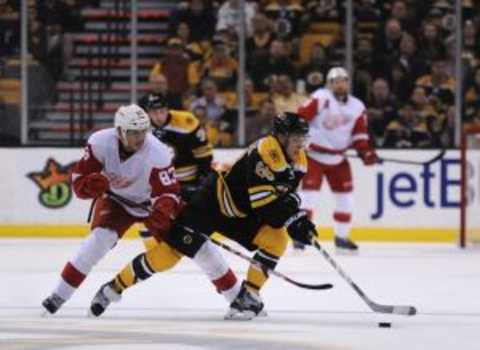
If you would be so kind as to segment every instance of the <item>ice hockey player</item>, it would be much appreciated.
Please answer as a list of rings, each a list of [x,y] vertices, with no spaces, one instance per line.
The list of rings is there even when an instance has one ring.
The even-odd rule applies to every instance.
[[[173,110],[169,110],[166,99],[161,95],[150,94],[143,99],[143,106],[150,118],[152,126],[152,131],[154,136],[164,143],[168,144],[173,150],[175,155],[173,162],[175,169],[177,179],[181,186],[180,194],[184,201],[188,201],[194,193],[198,191],[208,176],[212,171],[213,148],[207,139],[206,132],[200,124],[199,120],[191,113],[187,111]],[[140,234],[147,249],[157,243],[148,230],[141,230]]]
[[[199,232],[209,235],[217,231],[234,240],[255,253],[253,258],[265,266],[273,269],[287,248],[288,236],[304,244],[310,244],[313,236],[316,236],[315,226],[307,217],[306,213],[300,209],[300,200],[295,192],[306,170],[307,163],[304,149],[308,131],[308,123],[292,112],[275,116],[272,134],[261,138],[251,145],[246,152],[227,173],[214,173],[204,188],[194,196],[176,220],[171,230],[162,244],[138,256],[129,264],[111,281],[102,286],[92,301],[91,310],[93,314],[100,315],[111,302],[118,300],[124,290],[174,265],[166,266],[161,246],[166,244],[195,261],[201,260],[206,261],[210,260],[206,248],[210,242]],[[236,294],[230,294],[231,300],[230,309],[225,318],[230,319],[249,319],[261,314],[264,305],[259,295],[260,290],[268,279],[268,275],[260,268],[250,265],[246,278]],[[215,284],[220,288],[227,282],[218,280]]]
[[[168,109],[167,100],[161,95],[149,95],[143,107],[148,114],[150,118],[152,126],[152,131],[155,137],[172,147],[175,153],[174,163],[177,179],[181,185],[182,199],[188,200],[191,195],[197,191],[199,186],[205,178],[212,170],[211,165],[213,157],[213,149],[207,138],[205,129],[200,125],[199,121],[191,112]]]
[[[365,165],[374,165],[379,161],[376,153],[369,143],[366,109],[363,103],[349,93],[349,76],[345,69],[340,67],[334,67],[328,71],[326,81],[326,87],[316,90],[311,97],[299,110],[299,114],[309,122],[310,128],[310,140],[308,155],[308,172],[302,181],[302,198],[304,207],[312,212],[315,205],[315,191],[320,190],[324,177],[328,181],[336,202],[336,206],[333,214],[335,237],[335,245],[338,250],[345,252],[357,252],[358,246],[350,239],[351,221],[353,206],[353,183],[350,163],[344,154],[347,149],[353,146]]]
[[[76,254],[67,263],[63,269],[60,280],[50,296],[43,301],[42,305],[51,314],[55,313],[73,294],[96,264],[111,250],[132,224],[143,221],[147,227],[159,237],[170,229],[171,224],[181,207],[179,195],[179,185],[175,177],[171,150],[150,133],[150,119],[143,109],[136,105],[122,106],[115,112],[114,127],[95,132],[89,138],[82,158],[75,165],[72,176],[72,184],[75,194],[81,199],[96,199],[90,234],[83,242]],[[104,195],[107,189],[136,202],[152,204],[152,214],[142,209],[128,207]]]

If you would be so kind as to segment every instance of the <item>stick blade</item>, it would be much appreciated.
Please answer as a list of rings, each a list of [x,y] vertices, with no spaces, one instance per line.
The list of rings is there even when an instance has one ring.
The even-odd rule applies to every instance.
[[[395,306],[393,312],[395,314],[411,316],[416,315],[417,311],[415,307],[413,306]]]
[[[290,280],[291,283],[301,288],[313,290],[327,290],[333,288],[333,285],[329,283],[323,284],[308,284]]]
[[[373,311],[380,313],[384,313],[401,315],[410,316],[416,315],[417,311],[415,307],[414,306],[402,305],[392,305],[394,306],[387,305],[383,305],[374,303],[370,304],[370,305]]]

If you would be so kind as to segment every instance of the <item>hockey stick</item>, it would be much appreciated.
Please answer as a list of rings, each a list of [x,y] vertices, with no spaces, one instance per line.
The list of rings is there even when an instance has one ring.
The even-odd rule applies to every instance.
[[[331,289],[334,285],[330,284],[308,284],[296,281],[285,275],[268,267],[261,263],[226,244],[222,243],[201,232],[195,231],[183,225],[181,227],[192,234],[200,235],[227,251],[255,265],[263,271],[266,275],[271,274],[282,279],[287,282],[301,288],[315,290]],[[107,195],[131,207],[135,207],[143,209],[151,213],[151,208],[144,204],[132,201],[107,189]]]
[[[402,305],[385,305],[376,303],[369,298],[363,291],[347,274],[320,245],[316,240],[317,239],[312,239],[312,243],[316,249],[320,252],[329,263],[356,292],[362,299],[374,312],[413,316],[418,312],[414,306]]]
[[[214,239],[207,235],[201,232],[192,230],[192,229],[183,225],[182,224],[182,228],[189,232],[193,234],[198,234],[202,236],[218,246],[231,253],[253,264],[262,270],[265,275],[271,274],[301,288],[315,290],[330,289],[334,286],[328,283],[326,284],[308,284],[296,281],[285,275],[277,271],[267,267],[263,264],[247,255],[231,247],[231,246]]]
[[[421,161],[404,160],[402,159],[386,158],[380,157],[379,156],[377,164],[381,164],[385,162],[395,163],[399,164],[412,165],[427,166],[432,164],[443,158],[447,150],[443,149],[436,155],[436,156],[429,160],[423,162]],[[352,154],[346,154],[344,155],[348,158],[362,158],[358,155]],[[313,149],[309,149],[309,151],[314,151],[312,152],[325,154],[327,153],[323,152]]]

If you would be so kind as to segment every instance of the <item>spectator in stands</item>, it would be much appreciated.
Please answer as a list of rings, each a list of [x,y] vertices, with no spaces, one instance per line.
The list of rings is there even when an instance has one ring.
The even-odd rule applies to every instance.
[[[218,18],[216,26],[216,31],[226,30],[235,32],[239,30],[239,0],[226,0],[220,7],[218,11]],[[243,10],[245,11],[246,31],[247,36],[250,37],[253,32],[252,20],[256,12],[256,7],[254,3],[245,0],[245,7]]]
[[[425,22],[422,28],[419,44],[421,51],[422,56],[426,61],[427,66],[430,65],[435,58],[441,56],[445,57],[447,52],[445,44],[440,34],[439,28],[432,22]]]
[[[201,124],[205,129],[207,134],[207,138],[210,143],[215,146],[228,146],[232,145],[233,141],[233,137],[231,133],[224,132],[219,130],[218,126],[219,122],[208,120],[207,116],[207,112],[205,107],[201,105],[196,105],[192,112],[199,120]]]
[[[366,38],[359,38],[356,43],[356,49],[354,52],[355,74],[354,73],[353,85],[354,95],[363,101],[367,99],[370,94],[370,88],[372,84],[372,73],[374,70],[374,63],[372,55],[373,51],[373,48],[370,40]]]
[[[338,20],[340,11],[339,6],[340,6],[339,1],[333,0],[308,0],[303,2],[305,10],[304,13],[304,21],[308,23],[312,22],[316,22],[328,20]]]
[[[258,111],[260,107],[264,100],[268,98],[268,94],[266,93],[255,92],[254,88],[254,84],[251,78],[246,78],[244,82],[245,98],[245,105],[247,117],[255,115]],[[223,94],[226,100],[226,104],[230,109],[237,110],[238,108],[238,95],[234,92],[228,92]]]
[[[409,79],[416,80],[419,76],[423,75],[427,72],[427,68],[425,62],[423,58],[418,52],[416,43],[415,38],[411,35],[405,32],[402,35],[400,43],[399,54],[394,59],[392,63],[397,62],[404,67],[408,75]]]
[[[465,111],[464,118],[465,122],[476,124],[480,124],[480,66],[477,66],[473,73],[474,78],[467,89],[465,95]]]
[[[355,19],[360,22],[376,22],[380,20],[381,16],[381,12],[378,8],[374,6],[374,0],[359,0],[358,5],[354,6],[354,11]]]
[[[303,30],[301,21],[304,9],[299,2],[288,0],[272,0],[264,9],[265,14],[274,21],[275,32],[279,38],[286,39],[290,39],[298,37]]]
[[[411,104],[407,103],[401,108],[398,119],[390,122],[387,127],[385,134],[385,138],[384,147],[395,148],[400,148],[429,147],[431,143],[430,136],[427,130],[426,124],[421,121]]]
[[[271,132],[273,120],[277,113],[274,104],[271,100],[267,99],[262,102],[259,110],[257,114],[253,117],[246,119],[246,138],[247,144],[250,144],[262,136],[267,134]]]
[[[431,73],[423,76],[416,80],[416,85],[419,86],[424,87],[428,96],[436,97],[442,104],[452,105],[454,103],[455,81],[453,77],[447,72],[445,57],[438,57],[433,60],[431,67]]]
[[[397,117],[398,104],[397,104],[395,96],[392,95],[387,80],[378,77],[373,83],[372,92],[367,104],[368,108],[368,121],[369,131],[372,136],[376,146],[382,146],[386,126]]]
[[[399,63],[395,63],[390,68],[391,70],[388,75],[392,93],[396,96],[398,102],[401,104],[405,103],[409,98],[414,85],[414,82],[409,79],[408,73],[403,65]]]
[[[167,105],[168,109],[182,109],[181,95],[170,92],[168,88],[168,82],[165,76],[161,73],[159,74],[151,75],[149,78],[149,85],[150,90],[148,94],[147,94],[141,98],[138,104],[144,109],[148,105],[149,99],[153,96],[162,96],[167,101]]]
[[[300,77],[305,79],[306,92],[311,93],[321,87],[325,85],[325,81],[326,75],[330,67],[328,57],[327,50],[325,46],[319,42],[313,44],[311,48],[310,57],[309,61],[304,65],[300,69]]]
[[[188,54],[192,61],[192,62],[206,58],[207,53],[209,49],[208,42],[204,41],[201,42],[192,40],[190,27],[189,27],[188,23],[184,22],[179,22],[176,31],[176,37],[181,40],[186,53]]]
[[[417,24],[416,22],[409,12],[407,4],[404,0],[395,0],[392,4],[391,10],[390,17],[396,19],[400,22],[403,29],[404,30],[412,34],[415,33]]]
[[[463,38],[463,50],[462,57],[468,60],[470,67],[476,67],[480,62],[480,32],[477,25],[471,20],[467,20],[464,25]]]
[[[275,106],[276,113],[292,112],[296,113],[301,105],[306,101],[306,96],[299,94],[295,92],[292,80],[289,75],[282,74],[277,77],[277,79],[274,79],[272,83],[272,99]]]
[[[154,75],[163,74],[166,78],[168,82],[170,91],[175,94],[179,94],[181,95],[189,89],[189,87],[198,82],[198,77],[189,57],[185,52],[182,40],[176,38],[172,38],[168,41],[168,45],[166,54],[159,62],[155,64],[150,73],[150,77]]]
[[[7,0],[0,0],[0,57],[5,56],[11,55],[19,52],[20,41],[19,39],[20,27],[18,7],[18,4],[15,2]]]
[[[268,58],[269,50],[271,43],[274,39],[274,35],[272,32],[271,23],[263,13],[258,12],[253,18],[252,21],[253,33],[251,37],[247,39],[246,43],[247,61],[247,68],[250,72],[254,66],[259,62],[265,62]]]
[[[226,109],[226,104],[225,100],[221,94],[219,94],[216,82],[212,79],[206,78],[202,80],[201,86],[201,90],[202,96],[193,101],[190,108],[193,111],[199,106],[205,107],[207,120],[218,122],[224,116]]]
[[[429,99],[425,88],[421,86],[416,86],[413,91],[411,96],[410,101],[413,107],[417,114],[421,118],[425,121],[429,117],[439,117],[440,112],[437,107],[434,97]]]
[[[291,60],[288,55],[287,49],[284,41],[278,40],[274,40],[271,42],[269,56],[263,61],[259,61],[251,68],[250,75],[254,81],[256,89],[263,91],[267,90],[269,85],[267,80],[270,76],[284,74],[295,77],[295,69]]]
[[[388,67],[388,63],[393,61],[394,57],[398,56],[401,37],[402,37],[403,31],[401,24],[396,18],[390,18],[386,23],[383,31],[378,34],[375,40],[373,56],[374,56],[374,63],[376,68],[374,76],[385,76],[390,71],[390,67]]]
[[[207,40],[212,37],[215,31],[216,18],[214,10],[211,6],[207,6],[205,0],[189,0],[186,6],[182,6],[172,13],[170,25],[172,35],[173,34],[181,21],[187,23],[191,31],[192,41],[198,41]]]
[[[219,38],[214,38],[212,42],[212,54],[210,58],[206,60],[202,68],[202,77],[208,77],[214,80],[221,91],[235,89],[236,83],[236,75],[238,63],[235,59],[231,57],[225,42]]]

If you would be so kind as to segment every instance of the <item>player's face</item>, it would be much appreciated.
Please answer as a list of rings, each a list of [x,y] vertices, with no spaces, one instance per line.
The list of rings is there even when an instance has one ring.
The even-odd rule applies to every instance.
[[[301,150],[302,150],[306,147],[308,135],[298,134],[293,134],[288,136],[287,141],[286,150],[288,157],[292,159],[296,158],[299,154]]]
[[[126,139],[124,145],[127,150],[127,151],[134,152],[138,151],[143,145],[147,134],[148,130],[128,130],[126,133]]]
[[[166,108],[156,108],[158,109],[153,109],[148,112],[148,114],[151,119],[152,123],[159,127],[163,125],[167,120],[168,116],[168,109]]]
[[[336,96],[337,99],[343,99],[348,96],[349,88],[349,82],[347,78],[335,78],[337,79],[333,79],[330,83],[332,93]]]

